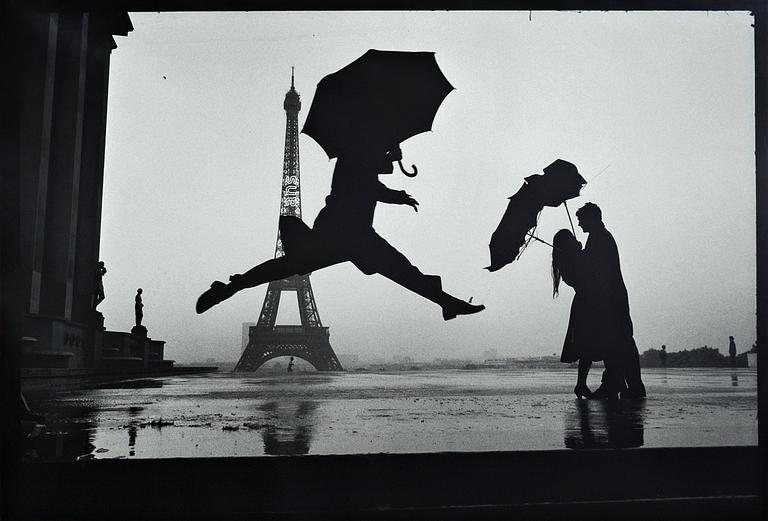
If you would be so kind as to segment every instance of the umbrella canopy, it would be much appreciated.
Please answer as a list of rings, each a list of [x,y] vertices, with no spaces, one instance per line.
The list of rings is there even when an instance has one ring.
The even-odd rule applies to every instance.
[[[390,150],[406,139],[430,129],[438,108],[453,87],[439,69],[433,52],[412,52],[384,51],[372,49],[344,68],[323,78],[319,83],[302,131],[314,139],[331,158],[362,147]]]
[[[493,272],[518,259],[530,239],[529,232],[536,226],[538,216],[544,206],[556,207],[566,201],[579,195],[581,188],[587,183],[572,163],[559,159],[544,168],[544,174],[533,175],[525,178],[525,182],[518,192],[511,196],[506,210],[497,228],[492,235],[489,246],[491,259],[491,265],[485,268]]]
[[[580,175],[576,166],[570,162],[560,159],[558,159],[543,169],[544,174],[530,176],[525,179],[528,184],[535,183],[541,183],[541,187],[539,190],[545,206],[556,207],[568,200],[578,196],[582,187],[586,184],[586,180]]]

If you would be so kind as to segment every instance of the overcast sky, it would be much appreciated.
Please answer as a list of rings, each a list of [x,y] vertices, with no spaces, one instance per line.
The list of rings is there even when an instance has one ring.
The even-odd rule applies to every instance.
[[[241,272],[275,255],[286,116],[282,106],[293,66],[303,107],[298,117],[302,126],[318,81],[370,49],[434,51],[440,68],[456,88],[440,107],[432,131],[402,143],[405,164],[417,164],[420,174],[411,180],[400,174],[381,177],[389,187],[406,190],[420,202],[418,214],[406,206],[378,205],[374,227],[425,273],[442,275],[445,290],[488,307],[480,314],[443,322],[439,307],[377,275],[365,277],[350,262],[313,273],[311,279],[322,323],[329,327],[335,352],[382,358],[407,355],[418,359],[475,356],[494,348],[500,356],[533,356],[560,353],[573,292],[568,288],[552,300],[549,247],[533,243],[520,260],[493,274],[481,269],[489,264],[488,242],[511,196],[528,176],[560,157],[574,163],[588,181],[608,166],[569,206],[573,212],[588,200],[597,203],[618,244],[639,350],[665,345],[672,351],[708,345],[727,353],[728,335],[734,335],[741,353],[755,340],[755,232],[753,31],[748,13],[532,12],[498,12],[276,13],[133,13],[134,31],[118,39],[111,63],[101,249],[106,264],[104,313],[107,329],[130,330],[136,287],[144,288],[145,320],[150,336],[167,341],[166,357],[182,361],[239,358],[242,322],[257,321],[267,286],[244,291],[200,316],[194,313],[195,300],[214,281]],[[311,137],[300,135],[303,216],[310,226],[329,192],[333,164]],[[543,211],[537,233],[546,240],[569,223],[563,207]],[[298,323],[295,298],[282,298],[279,323]]]

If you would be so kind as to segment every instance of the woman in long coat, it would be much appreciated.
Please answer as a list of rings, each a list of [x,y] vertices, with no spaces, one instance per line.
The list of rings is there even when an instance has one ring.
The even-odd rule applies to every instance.
[[[553,241],[552,267],[553,289],[553,297],[558,296],[560,280],[573,288],[575,293],[571,307],[569,321],[561,356],[561,361],[567,363],[579,360],[577,383],[574,392],[578,398],[586,397],[590,398],[592,394],[587,385],[586,380],[593,361],[603,360],[603,349],[600,342],[596,342],[598,328],[595,322],[594,305],[596,301],[594,294],[594,281],[583,255],[582,245],[568,229],[562,229],[555,234]]]

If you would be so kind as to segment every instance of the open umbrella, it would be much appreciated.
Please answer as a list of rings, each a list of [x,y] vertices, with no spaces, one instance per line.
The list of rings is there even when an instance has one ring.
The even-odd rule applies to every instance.
[[[556,207],[579,195],[581,188],[587,183],[572,163],[558,159],[544,169],[544,175],[538,174],[526,177],[523,186],[509,200],[507,208],[498,226],[492,235],[490,245],[491,265],[485,268],[492,272],[497,270],[517,259],[533,236],[530,232],[536,225],[539,214],[545,206]]]
[[[408,52],[375,50],[371,49],[358,59],[336,72],[325,77],[319,82],[302,132],[313,138],[331,158],[361,147],[392,150],[403,141],[415,135],[430,130],[438,108],[453,87],[439,69],[433,52]]]

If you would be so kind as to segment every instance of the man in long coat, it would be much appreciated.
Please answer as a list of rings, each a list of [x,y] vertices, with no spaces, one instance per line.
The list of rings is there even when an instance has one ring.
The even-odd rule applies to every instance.
[[[633,325],[630,315],[627,290],[621,272],[618,249],[611,233],[605,228],[600,208],[593,203],[587,203],[576,213],[579,225],[589,236],[584,249],[585,260],[594,272],[594,287],[592,302],[588,304],[599,326],[595,330],[593,340],[605,354],[605,368],[602,385],[594,393],[595,398],[611,398],[620,393],[626,398],[645,398],[646,392],[641,377],[638,350],[633,337]]]

